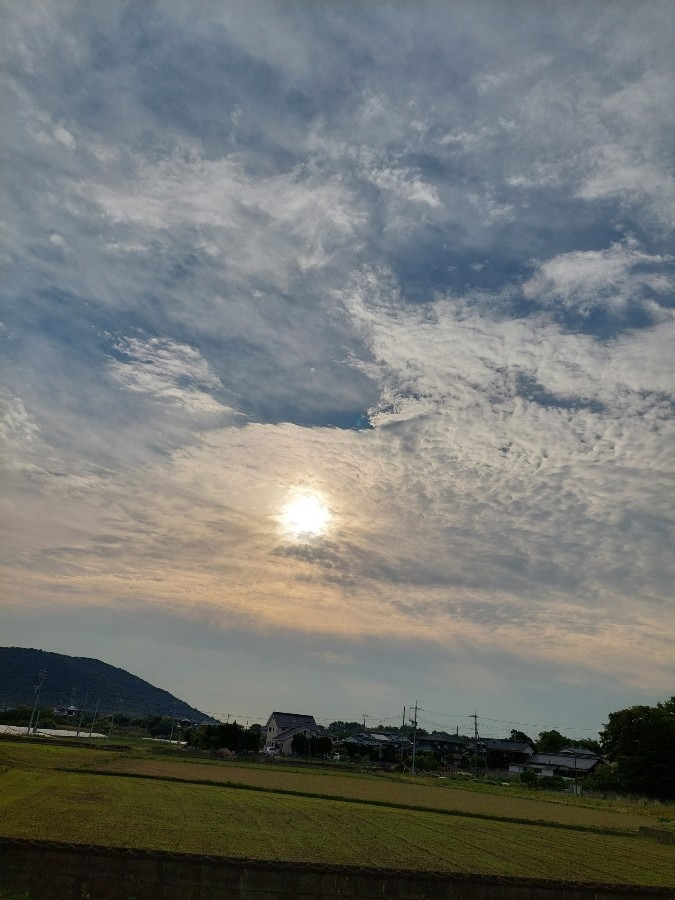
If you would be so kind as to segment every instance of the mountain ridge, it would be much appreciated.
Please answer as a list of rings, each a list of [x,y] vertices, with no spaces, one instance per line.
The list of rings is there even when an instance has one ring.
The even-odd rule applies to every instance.
[[[99,716],[115,712],[137,718],[148,715],[175,715],[180,718],[185,717],[195,721],[215,721],[212,717],[166,691],[125,670],[94,658],[65,655],[33,648],[11,647],[0,647],[0,708],[21,705],[32,705],[39,673],[44,670],[46,674],[40,693],[39,706],[70,705],[82,706],[86,703],[86,709],[91,712],[99,700]]]

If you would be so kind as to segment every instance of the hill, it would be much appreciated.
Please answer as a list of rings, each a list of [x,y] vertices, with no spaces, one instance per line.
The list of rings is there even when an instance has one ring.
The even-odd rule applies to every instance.
[[[0,647],[0,708],[32,704],[34,699],[34,685],[41,670],[46,672],[39,702],[41,706],[66,705],[72,703],[81,707],[88,694],[87,707],[91,711],[100,697],[99,715],[114,711],[134,717],[149,715],[171,715],[175,712],[177,718],[186,717],[194,721],[211,721],[211,717],[165,691],[124,670],[95,659],[76,657],[34,649],[11,647]]]

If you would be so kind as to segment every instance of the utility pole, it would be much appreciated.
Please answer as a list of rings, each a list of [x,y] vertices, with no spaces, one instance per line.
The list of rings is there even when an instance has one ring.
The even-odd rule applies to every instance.
[[[39,697],[42,686],[47,674],[44,669],[39,672],[37,681],[34,687],[34,694],[35,692],[34,702],[26,734],[30,734],[37,707]]]
[[[365,711],[363,714],[363,729],[365,733],[366,727],[366,720],[367,714]]]
[[[404,705],[403,710],[401,736],[400,752],[401,756],[401,765],[404,761],[404,751],[405,729],[405,724],[406,708]]]
[[[100,696],[97,701],[92,721],[90,727],[89,738],[91,738],[93,730],[94,725],[96,720],[101,700]]]
[[[121,695],[118,690],[116,697],[111,718],[108,737],[112,736],[114,722],[114,718],[116,713],[117,707],[121,700]]]
[[[172,715],[172,719],[170,735],[170,739],[169,743],[172,743],[175,721],[176,711],[176,707],[174,707]],[[229,721],[229,717],[228,715],[228,719]]]
[[[80,732],[84,716],[84,714],[88,697],[88,689],[85,695],[85,698],[78,722],[78,727],[76,737],[80,737]]]
[[[474,715],[469,717],[474,718],[474,778],[477,774],[478,745],[478,733],[477,716],[477,712],[475,709]]]
[[[414,711],[414,718],[412,722],[413,726],[413,742],[412,765],[412,775],[416,774],[415,766],[416,760],[416,741],[417,719],[418,704],[416,700]]]

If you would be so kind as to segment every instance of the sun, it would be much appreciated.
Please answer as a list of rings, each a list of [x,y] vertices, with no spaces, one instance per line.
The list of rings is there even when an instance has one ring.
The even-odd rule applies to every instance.
[[[280,519],[283,530],[288,534],[295,537],[312,537],[321,535],[325,532],[331,519],[331,515],[329,509],[319,496],[311,492],[297,492],[288,502],[283,509]]]

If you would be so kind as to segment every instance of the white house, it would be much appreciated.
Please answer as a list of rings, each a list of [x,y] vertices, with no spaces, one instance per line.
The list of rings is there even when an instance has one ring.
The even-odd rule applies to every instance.
[[[265,751],[275,750],[284,755],[291,753],[292,738],[299,733],[303,733],[307,738],[320,732],[313,716],[308,715],[279,712],[275,711],[268,718],[265,728]]]

